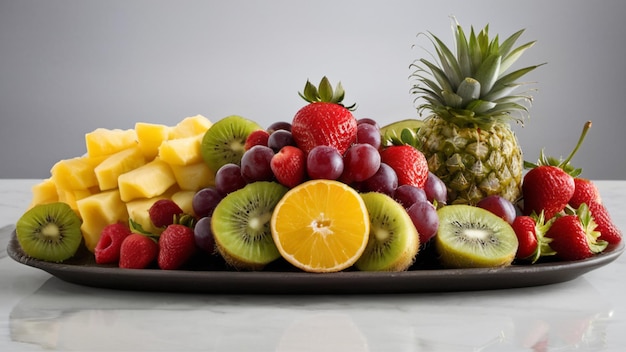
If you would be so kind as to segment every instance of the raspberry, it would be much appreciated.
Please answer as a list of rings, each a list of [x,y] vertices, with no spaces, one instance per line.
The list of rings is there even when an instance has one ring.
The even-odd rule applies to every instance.
[[[126,224],[118,223],[105,226],[101,232],[101,236],[94,250],[95,258],[97,264],[104,264],[117,263],[120,258],[120,251],[121,245],[124,239],[132,233]]]

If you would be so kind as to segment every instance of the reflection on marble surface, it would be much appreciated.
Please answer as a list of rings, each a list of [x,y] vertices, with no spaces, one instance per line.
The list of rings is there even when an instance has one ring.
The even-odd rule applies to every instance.
[[[254,345],[260,351],[413,351],[417,350],[462,351],[540,350],[562,348],[599,348],[604,344],[606,321],[612,317],[611,307],[604,304],[597,291],[582,278],[569,283],[533,288],[509,290],[505,296],[502,291],[471,292],[462,297],[457,294],[420,294],[368,296],[305,296],[191,295],[114,291],[72,285],[51,277],[39,290],[24,298],[11,310],[9,320],[11,339],[51,349],[74,351],[89,350],[211,350],[247,350]],[[559,306],[550,297],[563,294],[564,289],[571,299]],[[580,304],[572,307],[572,301]]]

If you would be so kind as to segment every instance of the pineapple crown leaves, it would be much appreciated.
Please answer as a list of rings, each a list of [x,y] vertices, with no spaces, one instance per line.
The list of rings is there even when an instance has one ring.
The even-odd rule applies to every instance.
[[[340,105],[351,111],[356,110],[356,103],[349,106],[345,106],[342,101],[343,101],[345,95],[345,91],[340,81],[334,89],[326,76],[324,76],[321,80],[318,88],[307,79],[303,92],[298,92],[299,96],[309,103],[320,102],[328,102]]]
[[[516,47],[515,43],[523,33],[523,29],[516,32],[500,43],[498,35],[490,39],[488,24],[477,34],[472,26],[469,38],[456,21],[453,27],[456,44],[456,54],[436,36],[430,32],[417,34],[427,36],[435,49],[432,62],[423,58],[414,61],[410,66],[416,70],[411,76],[418,81],[410,91],[417,96],[415,100],[424,99],[426,103],[419,105],[418,110],[430,110],[445,119],[461,126],[469,126],[487,128],[497,122],[507,122],[511,120],[522,123],[528,112],[528,108],[533,98],[526,92],[519,94],[511,94],[518,88],[526,83],[517,82],[518,79],[543,64],[526,67],[507,73],[508,69],[514,64],[525,51],[534,45],[535,40]]]
[[[531,169],[540,166],[554,166],[560,168],[573,177],[579,176],[582,172],[582,168],[577,168],[571,165],[570,162],[573,157],[581,146],[588,131],[592,125],[592,121],[587,121],[584,125],[580,136],[574,148],[570,153],[565,159],[546,156],[543,149],[540,151],[540,155],[537,163],[532,163],[524,160],[524,168]]]

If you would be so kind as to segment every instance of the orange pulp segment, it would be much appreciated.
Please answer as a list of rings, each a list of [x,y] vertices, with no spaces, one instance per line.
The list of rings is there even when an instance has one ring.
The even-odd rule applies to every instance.
[[[368,241],[370,224],[369,217],[364,201],[354,189],[339,181],[320,179],[305,182],[288,191],[275,207],[271,220],[271,230],[274,241],[283,258],[293,265],[307,272],[335,272],[343,270],[353,265],[364,251]]]

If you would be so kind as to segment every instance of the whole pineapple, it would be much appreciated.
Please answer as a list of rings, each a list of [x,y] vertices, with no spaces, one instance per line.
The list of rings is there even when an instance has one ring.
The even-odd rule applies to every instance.
[[[430,34],[436,53],[436,63],[423,59],[416,60],[411,66],[416,69],[413,75],[417,80],[411,92],[426,101],[417,108],[421,111],[426,110],[432,113],[417,132],[418,147],[427,157],[430,170],[445,182],[448,188],[449,204],[475,204],[485,196],[497,194],[513,202],[520,198],[523,167],[523,156],[516,137],[510,126],[511,121],[522,123],[532,99],[528,94],[511,94],[522,84],[515,81],[540,65],[531,66],[508,73],[506,71],[534,41],[515,47],[513,46],[524,30],[519,30],[500,44],[498,37],[489,38],[487,25],[477,35],[472,28],[468,39],[458,23],[454,23],[454,34],[456,45],[456,55],[437,37]]]

